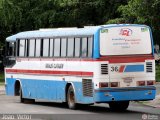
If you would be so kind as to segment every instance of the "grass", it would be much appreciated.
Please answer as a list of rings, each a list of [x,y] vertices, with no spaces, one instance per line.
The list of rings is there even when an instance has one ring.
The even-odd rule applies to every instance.
[[[2,72],[0,72],[0,85],[4,85],[4,73]]]
[[[160,65],[156,65],[156,81],[159,82],[160,82]]]

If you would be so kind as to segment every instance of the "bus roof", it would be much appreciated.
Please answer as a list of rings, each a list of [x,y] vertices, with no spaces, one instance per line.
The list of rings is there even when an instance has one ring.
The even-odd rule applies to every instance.
[[[20,39],[33,38],[48,38],[57,37],[72,36],[87,36],[94,35],[94,33],[101,27],[99,26],[94,27],[96,26],[88,28],[75,28],[71,29],[65,28],[61,28],[53,29],[43,30],[27,31],[18,33],[14,35],[10,36],[6,38],[6,41],[16,41],[16,39]]]
[[[82,28],[62,28],[50,29],[46,30],[48,29],[43,30],[43,29],[32,31],[27,31],[18,33],[14,35],[10,36],[6,38],[6,41],[13,41],[13,42],[17,40],[15,39],[19,39],[36,38],[48,38],[57,37],[74,36],[87,36],[94,35],[98,29],[108,27],[125,26],[143,26],[147,27],[145,25],[129,24],[110,24],[108,25],[93,26],[89,26]]]

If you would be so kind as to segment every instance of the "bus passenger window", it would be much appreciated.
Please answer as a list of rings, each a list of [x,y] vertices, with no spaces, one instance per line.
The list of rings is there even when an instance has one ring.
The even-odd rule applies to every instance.
[[[75,38],[75,57],[80,57],[80,38]]]
[[[53,55],[53,49],[54,43],[54,39],[50,39],[50,48],[49,57],[52,57]]]
[[[66,38],[62,38],[61,41],[61,57],[66,57],[67,44],[67,39]]]
[[[24,57],[25,55],[25,40],[20,40],[19,43],[20,41],[19,46],[19,57]]]
[[[49,39],[44,39],[43,42],[43,57],[48,57],[49,55]]]
[[[36,57],[40,57],[41,49],[41,39],[36,39],[36,50],[35,55]]]
[[[73,57],[74,49],[74,38],[68,38],[68,42],[67,51],[67,56],[69,57]]]
[[[35,39],[30,39],[29,46],[29,57],[34,57],[35,53]]]
[[[9,42],[8,44],[7,42],[6,51],[6,56],[13,56],[14,58],[16,51],[15,53],[16,49],[16,43],[14,42]]]
[[[88,57],[92,57],[92,53],[93,41],[92,37],[88,37]]]
[[[54,41],[54,57],[59,57],[60,55],[60,38],[56,38]]]
[[[82,38],[82,45],[81,56],[83,57],[87,57],[87,38]]]

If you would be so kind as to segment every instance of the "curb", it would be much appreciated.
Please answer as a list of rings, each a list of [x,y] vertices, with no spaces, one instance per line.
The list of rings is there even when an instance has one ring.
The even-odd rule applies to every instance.
[[[142,102],[138,102],[146,106],[152,107],[155,108],[160,108],[160,105],[157,105],[155,106],[148,103]]]
[[[0,87],[0,95],[4,95],[5,93],[5,86],[3,85],[1,86]]]
[[[160,82],[156,82],[156,85],[160,85]]]
[[[5,90],[0,90],[0,95],[5,95]]]
[[[155,108],[160,108],[160,94],[158,95],[157,95],[155,99],[151,101],[140,101],[139,103],[143,104],[144,105],[149,106]]]

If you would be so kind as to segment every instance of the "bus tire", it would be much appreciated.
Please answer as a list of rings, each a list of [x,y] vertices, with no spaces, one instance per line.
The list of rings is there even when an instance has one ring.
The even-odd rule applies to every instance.
[[[67,99],[68,107],[71,109],[76,109],[77,105],[75,101],[75,95],[74,90],[72,86],[73,85],[70,85],[67,92]]]
[[[24,100],[22,90],[20,87],[20,102],[23,103],[24,103],[25,98]]]
[[[115,101],[114,102],[110,102],[109,105],[110,109],[114,111],[125,111],[128,107],[129,105],[129,101],[117,101],[119,102]]]
[[[20,90],[20,102],[23,103],[35,103],[35,99],[31,99],[23,98],[23,93],[21,89]]]

